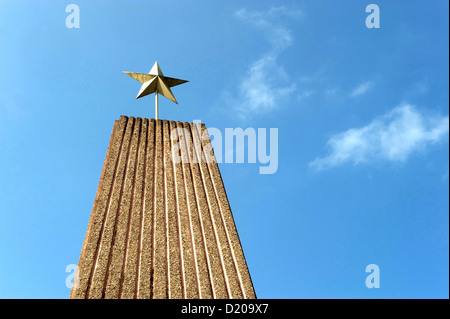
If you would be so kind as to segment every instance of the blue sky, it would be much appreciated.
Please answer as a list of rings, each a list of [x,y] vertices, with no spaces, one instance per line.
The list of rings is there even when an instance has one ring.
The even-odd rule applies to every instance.
[[[210,128],[278,128],[278,172],[270,175],[259,175],[259,164],[221,163],[220,167],[258,298],[449,298],[449,146],[448,125],[449,103],[449,1],[251,1],[22,1],[0,0],[0,298],[68,298],[70,292],[66,285],[66,266],[78,261],[114,120],[121,115],[153,117],[153,97],[134,100],[140,85],[120,71],[148,72],[156,59],[166,75],[191,81],[173,89],[179,105],[160,98],[160,118],[185,121],[201,120]],[[80,7],[80,29],[67,29],[65,7],[72,2]],[[380,7],[380,29],[367,29],[365,7],[372,2]],[[380,288],[367,289],[365,266],[376,263],[380,269]]]

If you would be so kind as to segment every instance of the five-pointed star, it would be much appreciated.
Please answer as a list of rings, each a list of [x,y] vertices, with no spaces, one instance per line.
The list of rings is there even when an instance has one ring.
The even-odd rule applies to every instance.
[[[174,102],[178,104],[170,88],[184,83],[189,81],[167,77],[165,77],[156,61],[152,68],[148,74],[129,72],[122,72],[137,80],[143,84],[136,98],[137,99],[155,92],[164,96]]]

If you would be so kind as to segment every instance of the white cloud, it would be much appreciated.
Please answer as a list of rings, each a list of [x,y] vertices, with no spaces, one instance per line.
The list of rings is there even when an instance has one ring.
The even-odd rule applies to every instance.
[[[327,89],[325,92],[326,95],[330,97],[334,97],[335,96],[339,93],[340,89],[338,87],[334,87],[334,88]]]
[[[304,99],[309,97],[313,95],[314,93],[314,91],[310,90],[306,90],[308,91],[305,91],[301,93],[297,96],[297,100],[300,101],[304,100]]]
[[[267,55],[254,62],[248,70],[246,79],[241,82],[239,89],[239,98],[242,102],[237,104],[240,112],[244,114],[248,112],[265,112],[276,108],[278,100],[285,98],[295,91],[295,84],[284,86],[277,85],[280,80],[287,77],[283,68],[277,65],[275,57]]]
[[[290,10],[285,7],[274,7],[266,12],[248,11],[244,9],[235,12],[235,17],[249,23],[255,27],[263,30],[271,45],[270,50],[263,55],[249,66],[245,76],[240,83],[237,92],[237,96],[233,96],[229,91],[224,95],[230,99],[237,109],[240,116],[244,118],[251,114],[268,112],[276,108],[279,101],[288,97],[296,90],[295,83],[290,83],[290,78],[282,66],[280,66],[277,59],[280,53],[287,49],[293,42],[292,32],[281,24],[280,19],[288,17],[296,18],[304,14],[300,11],[296,10]]]
[[[447,167],[447,171],[442,175],[442,179],[444,182],[448,182],[449,178],[449,171]]]
[[[356,97],[364,94],[370,90],[373,86],[374,83],[371,81],[367,81],[360,84],[354,89],[350,95],[352,97]]]
[[[257,11],[250,12],[245,9],[238,10],[235,14],[235,17],[239,19],[249,23],[256,27],[263,29],[269,40],[273,46],[273,51],[282,51],[293,43],[293,38],[290,30],[277,23],[278,18],[281,16],[288,16],[295,17],[296,15],[291,14],[286,10],[281,8],[285,7],[281,7],[279,8],[273,8],[266,12],[255,12]]]
[[[326,144],[330,149],[330,153],[327,157],[314,159],[309,165],[312,168],[319,171],[346,163],[361,164],[375,160],[404,161],[414,152],[425,149],[428,144],[433,144],[442,141],[449,133],[449,117],[424,115],[419,112],[412,106],[408,104],[405,104],[395,108],[390,112],[382,117],[376,119],[366,126],[359,128],[353,128],[341,133],[332,136]]]

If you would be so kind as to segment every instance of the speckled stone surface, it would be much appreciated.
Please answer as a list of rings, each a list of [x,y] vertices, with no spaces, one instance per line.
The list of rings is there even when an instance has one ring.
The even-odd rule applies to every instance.
[[[204,124],[188,123],[121,116],[119,120],[115,122],[79,262],[79,281],[73,286],[70,297],[75,299],[94,298],[142,298],[146,299],[217,298],[256,298],[255,293],[218,166],[211,147],[208,133]],[[190,160],[179,163],[171,160],[177,155]],[[178,155],[175,147],[178,142]]]

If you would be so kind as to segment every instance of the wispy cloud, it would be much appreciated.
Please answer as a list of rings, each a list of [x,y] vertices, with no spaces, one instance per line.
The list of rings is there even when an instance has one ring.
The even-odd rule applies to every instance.
[[[304,14],[298,10],[291,10],[285,7],[274,7],[265,12],[255,11],[249,11],[242,9],[235,12],[235,17],[250,24],[255,27],[263,31],[271,45],[270,50],[263,55],[249,66],[245,76],[240,83],[237,92],[236,97],[229,92],[225,95],[230,99],[237,109],[239,114],[242,118],[246,118],[250,114],[259,114],[268,112],[276,108],[279,101],[289,97],[296,89],[295,83],[291,83],[290,78],[282,66],[279,65],[278,58],[281,52],[282,52],[292,45],[294,39],[291,31],[280,22],[287,17],[296,18]]]
[[[339,92],[340,91],[339,87],[332,87],[334,88],[330,88],[325,91],[326,96],[331,97],[332,97],[336,96]]]
[[[283,6],[279,7],[273,7],[267,11],[249,11],[245,9],[241,9],[235,12],[235,17],[241,20],[249,23],[258,28],[261,28],[270,42],[272,43],[274,51],[282,51],[293,43],[293,38],[291,30],[287,28],[280,23],[281,18],[291,17],[292,18],[297,18],[303,15],[303,12],[299,10],[291,10]]]
[[[373,81],[367,81],[360,84],[351,92],[350,96],[352,97],[356,97],[362,95],[366,93],[372,88],[374,84]]]
[[[446,171],[442,176],[442,179],[445,183],[446,182],[449,180],[449,172],[448,167]]]
[[[297,96],[297,100],[300,101],[304,100],[304,99],[309,97],[313,95],[314,93],[314,91],[310,90],[306,90],[308,91],[305,91],[301,93]]]
[[[374,120],[366,126],[359,128],[353,128],[341,133],[332,136],[327,143],[330,150],[330,154],[323,158],[317,158],[309,164],[310,168],[318,171],[347,163],[359,164],[369,162],[373,160],[404,161],[414,152],[425,149],[428,144],[436,143],[445,139],[449,133],[449,116],[434,116],[422,114],[414,106],[405,104],[395,108],[387,114]]]

